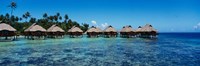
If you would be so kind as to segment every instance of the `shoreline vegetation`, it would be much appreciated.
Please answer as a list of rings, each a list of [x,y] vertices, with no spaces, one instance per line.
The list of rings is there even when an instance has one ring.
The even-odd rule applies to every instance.
[[[17,34],[21,35],[19,34],[23,33],[23,31],[33,24],[36,23],[44,28],[47,29],[53,25],[55,24],[60,27],[66,32],[71,28],[74,26],[80,27],[84,32],[88,29],[89,25],[90,24],[84,23],[79,24],[78,22],[74,21],[73,20],[69,18],[67,14],[64,14],[64,16],[60,16],[62,15],[58,12],[57,13],[53,15],[49,15],[48,13],[45,13],[41,15],[43,17],[41,18],[36,18],[32,16],[30,12],[28,12],[28,11],[21,15],[22,16],[17,16],[13,15],[14,10],[17,8],[17,3],[13,1],[14,2],[12,2],[7,6],[5,6],[11,9],[10,15],[9,13],[4,14],[0,14],[0,23],[5,23],[10,25],[17,30]]]
[[[56,15],[49,15],[46,13],[43,14],[43,18],[40,18],[38,19],[34,17],[31,17],[31,14],[28,12],[26,12],[26,13],[22,15],[22,17],[12,15],[11,17],[7,12],[5,15],[1,14],[0,17],[0,23],[5,23],[10,25],[17,30],[17,34],[19,34],[23,33],[23,31],[33,24],[36,23],[44,28],[47,29],[53,25],[55,24],[60,27],[66,32],[74,26],[81,27],[79,28],[85,32],[89,27],[89,24],[85,23],[79,24],[78,22],[74,21],[68,17],[68,16],[66,13],[64,17],[61,16],[60,13],[56,13]]]

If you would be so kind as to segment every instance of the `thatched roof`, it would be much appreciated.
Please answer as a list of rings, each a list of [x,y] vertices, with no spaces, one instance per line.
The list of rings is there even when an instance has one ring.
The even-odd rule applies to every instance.
[[[145,26],[137,29],[136,32],[152,32],[152,31],[156,32],[158,31],[151,26],[153,25],[147,24]]]
[[[96,27],[96,28],[99,32],[103,32],[100,28]]]
[[[83,32],[80,28],[73,26],[72,28],[67,31],[69,32]]]
[[[12,31],[16,31],[16,29],[9,25],[5,23],[1,23],[0,26],[0,31],[5,30]]]
[[[128,26],[124,26],[121,30],[120,32],[134,32],[135,31],[130,25]]]
[[[69,32],[73,31],[72,30],[75,26],[72,27],[72,28],[67,31]]]
[[[37,26],[34,22],[34,24],[30,26],[30,27],[25,30],[25,32],[29,31],[30,32],[38,31],[47,32],[45,31],[47,30],[42,27],[38,25]]]
[[[140,25],[137,30],[136,28],[136,32],[140,32],[142,28]]]
[[[118,32],[115,30],[116,29],[111,26],[109,26],[103,31],[106,32]]]
[[[31,26],[24,30],[25,32],[30,30],[35,24],[36,26],[36,23],[33,23]]]
[[[52,25],[47,31],[48,32],[66,32],[64,30],[56,25]]]
[[[103,31],[99,28],[92,26],[94,27],[92,27],[85,32],[101,32]]]

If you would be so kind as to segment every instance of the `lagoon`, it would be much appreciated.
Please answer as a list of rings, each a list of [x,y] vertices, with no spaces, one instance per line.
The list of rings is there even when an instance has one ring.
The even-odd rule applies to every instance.
[[[104,66],[133,66],[137,65],[144,66],[199,66],[200,64],[200,33],[160,33],[157,39],[132,38],[102,38],[104,37],[96,38],[88,38],[85,36],[82,38],[69,38],[69,36],[65,36],[65,38],[61,39],[49,39],[49,38],[45,40],[28,40],[21,37],[16,41],[10,42],[0,42],[0,66],[7,66],[5,65],[11,66],[15,65],[19,66],[25,66],[29,65],[38,66],[42,66],[46,65],[53,66]]]

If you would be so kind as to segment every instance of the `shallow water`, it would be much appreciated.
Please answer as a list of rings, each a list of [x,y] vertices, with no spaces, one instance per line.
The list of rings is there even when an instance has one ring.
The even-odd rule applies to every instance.
[[[66,35],[64,39],[57,39],[35,40],[29,40],[22,38],[21,37],[18,41],[8,42],[0,42],[0,66],[9,66],[16,65],[25,66],[29,65],[42,66],[46,65],[67,66],[133,66],[137,65],[144,66],[179,66],[200,66],[200,34],[198,33],[160,33],[158,39],[153,39],[131,38],[85,38],[87,37],[79,38],[69,38]]]

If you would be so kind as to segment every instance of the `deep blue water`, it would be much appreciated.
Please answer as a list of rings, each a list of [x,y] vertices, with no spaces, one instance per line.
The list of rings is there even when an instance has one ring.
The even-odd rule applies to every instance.
[[[27,66],[31,65],[40,66],[47,66],[45,65],[52,66],[106,66],[159,66],[200,66],[200,33],[160,33],[157,39],[153,39],[133,38],[98,38],[85,38],[87,37],[79,38],[69,38],[66,35],[64,39],[57,39],[35,40],[28,40],[23,38],[23,37],[18,40],[19,41],[7,42],[0,42],[0,66],[11,66],[15,65],[20,66]]]

